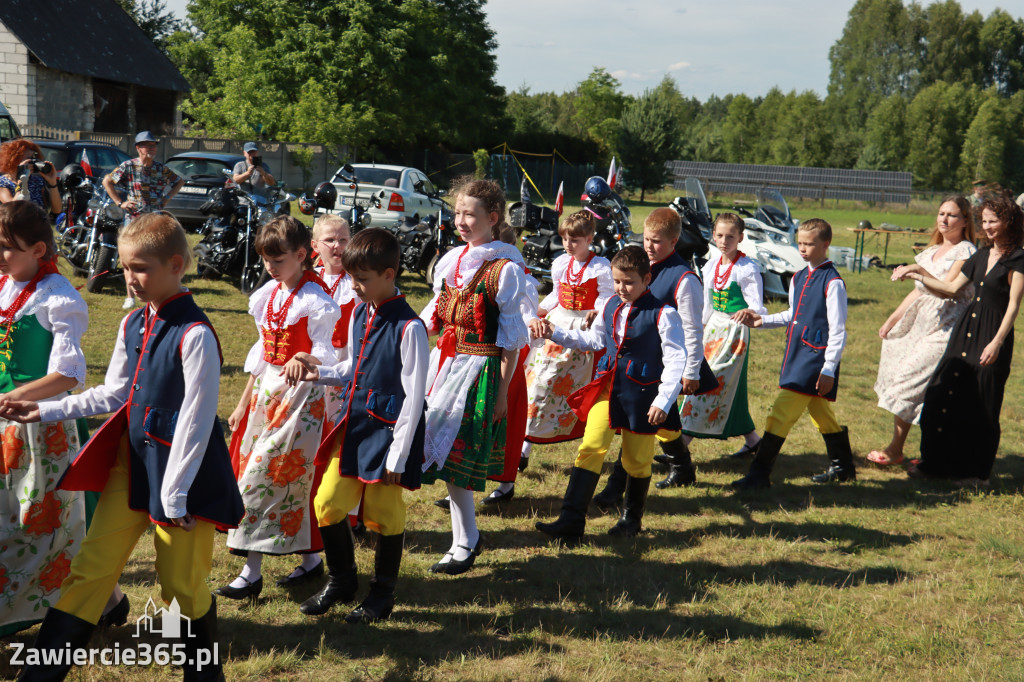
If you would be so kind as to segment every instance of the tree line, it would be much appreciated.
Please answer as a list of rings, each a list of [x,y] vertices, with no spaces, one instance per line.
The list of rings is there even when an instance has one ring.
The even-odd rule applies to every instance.
[[[182,109],[193,132],[230,137],[257,137],[354,146],[386,158],[388,150],[411,148],[468,152],[505,143],[526,151],[558,150],[571,160],[604,162],[617,154],[632,185],[641,190],[659,187],[665,180],[664,161],[676,158],[705,161],[910,171],[918,189],[964,190],[975,178],[1024,189],[1024,20],[1001,10],[965,13],[957,0],[905,5],[901,0],[860,0],[851,8],[843,33],[829,51],[830,77],[826,95],[773,89],[763,96],[713,95],[703,102],[684,94],[670,77],[636,97],[622,92],[621,83],[600,67],[569,92],[504,91],[496,82],[495,34],[486,21],[485,0],[249,0],[190,0],[185,26],[160,21],[164,0],[119,0],[142,25],[144,20],[193,87]]]

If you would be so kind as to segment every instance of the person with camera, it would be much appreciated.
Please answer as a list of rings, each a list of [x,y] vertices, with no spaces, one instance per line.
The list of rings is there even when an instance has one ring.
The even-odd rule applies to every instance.
[[[138,157],[124,162],[104,177],[102,184],[109,197],[133,220],[144,213],[162,210],[170,199],[178,192],[185,183],[174,171],[156,160],[158,141],[150,131],[142,131],[135,136],[135,145]],[[121,308],[128,310],[134,306],[134,299],[130,293]],[[125,194],[124,199],[117,193],[120,185]]]
[[[265,197],[267,193],[267,188],[276,186],[276,180],[271,173],[268,165],[264,163],[260,155],[258,144],[254,142],[246,142],[243,148],[245,159],[236,163],[233,169],[233,180],[244,190],[252,194]]]
[[[0,204],[26,197],[49,213],[58,214],[61,210],[61,199],[57,185],[57,171],[51,162],[43,160],[41,152],[37,145],[25,139],[19,139],[5,142],[0,148]]]

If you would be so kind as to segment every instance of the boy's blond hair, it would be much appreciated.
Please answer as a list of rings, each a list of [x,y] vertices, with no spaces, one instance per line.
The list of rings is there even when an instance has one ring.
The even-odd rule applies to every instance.
[[[809,232],[814,233],[815,237],[824,242],[831,242],[832,238],[832,229],[830,224],[823,219],[817,218],[812,218],[801,223],[797,229],[801,232]]]
[[[183,271],[187,271],[192,265],[192,252],[183,229],[179,222],[167,212],[144,213],[121,230],[118,236],[118,246],[129,244],[140,250],[142,255],[156,258],[162,263],[167,263],[172,255],[180,255],[183,259]]]
[[[681,232],[681,220],[679,214],[673,209],[666,207],[662,207],[654,210],[644,221],[644,230],[649,230],[658,233],[659,235],[668,239],[679,239]]]
[[[327,213],[317,218],[313,225],[312,232],[312,239],[318,240],[323,229],[329,226],[333,226],[350,230],[350,226],[347,220],[339,215]]]

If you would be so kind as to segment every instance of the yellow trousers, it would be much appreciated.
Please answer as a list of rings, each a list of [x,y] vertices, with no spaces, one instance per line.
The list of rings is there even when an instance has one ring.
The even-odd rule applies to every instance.
[[[336,453],[329,462],[314,500],[314,508],[319,526],[334,525],[347,520],[348,514],[362,499],[363,505],[363,520],[367,528],[384,536],[402,534],[405,530],[406,508],[402,493],[404,488],[396,484],[385,484],[381,483],[367,484],[355,478],[341,477],[340,472],[339,457]]]
[[[130,509],[128,502],[129,482],[127,441],[124,440],[97,506],[90,526],[81,548],[72,561],[69,575],[62,584],[61,597],[54,607],[93,624],[98,622],[104,607],[140,537],[152,525],[148,512]],[[206,583],[211,570],[215,527],[211,522],[199,520],[190,532],[180,528],[156,525],[155,530],[156,568],[163,601],[168,604],[176,598],[183,616],[195,619],[203,617],[211,606],[211,595]]]
[[[575,466],[600,474],[605,457],[614,435],[614,431],[609,424],[609,404],[606,396],[595,403],[588,414],[586,426],[575,462]],[[622,429],[622,466],[629,476],[636,478],[646,478],[651,476],[651,465],[654,453],[655,434],[637,434]]]
[[[818,396],[813,396],[782,389],[779,394],[766,421],[765,431],[783,438],[787,436],[792,427],[803,413],[806,408],[815,427],[823,434],[837,433],[842,430],[837,420],[830,401]]]

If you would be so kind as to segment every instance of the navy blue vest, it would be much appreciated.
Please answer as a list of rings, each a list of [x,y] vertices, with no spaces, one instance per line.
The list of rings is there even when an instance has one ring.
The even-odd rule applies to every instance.
[[[787,346],[780,373],[780,387],[792,391],[817,396],[816,384],[825,360],[825,351],[828,345],[829,329],[826,304],[827,291],[830,284],[841,277],[831,262],[827,261],[809,274],[807,267],[794,276],[790,285],[794,293],[791,324],[787,327]],[[832,402],[836,398],[839,380],[839,366],[836,366],[834,387],[824,397]]]
[[[394,426],[406,397],[401,382],[402,367],[401,346],[403,334],[410,324],[423,324],[402,295],[381,303],[375,313],[365,302],[357,306],[353,314],[354,327],[351,342],[355,357],[354,384],[346,387],[339,424],[323,443],[317,457],[330,456],[337,448],[337,439],[341,438],[340,470],[341,476],[357,478],[368,483],[380,482],[385,476],[388,451],[394,439]],[[424,454],[425,402],[419,408],[419,418],[400,484],[410,490],[419,489]]]
[[[623,303],[616,295],[609,300],[602,313],[605,326],[605,346],[607,350],[598,363],[596,380],[611,374],[612,384],[609,400],[609,419],[612,428],[624,428],[634,433],[653,434],[661,429],[680,430],[681,424],[677,404],[670,405],[666,421],[656,427],[648,422],[648,411],[656,398],[663,368],[661,340],[657,325],[662,312],[667,306],[648,292],[631,305],[622,342],[616,347],[614,332],[617,315]]]
[[[651,265],[651,272],[652,278],[649,288],[651,293],[659,300],[675,309],[677,308],[675,293],[683,277],[689,275],[698,276],[676,251],[671,256],[657,263]]]

